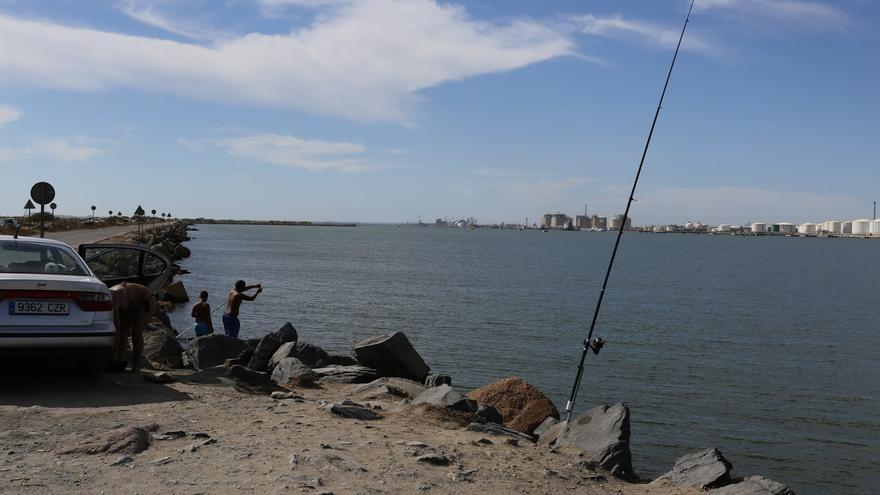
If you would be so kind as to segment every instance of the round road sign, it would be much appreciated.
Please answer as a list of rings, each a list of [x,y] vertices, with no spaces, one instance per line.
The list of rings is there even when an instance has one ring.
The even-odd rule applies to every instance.
[[[55,191],[52,185],[46,182],[38,182],[31,188],[31,198],[37,203],[43,205],[51,203],[55,197]]]

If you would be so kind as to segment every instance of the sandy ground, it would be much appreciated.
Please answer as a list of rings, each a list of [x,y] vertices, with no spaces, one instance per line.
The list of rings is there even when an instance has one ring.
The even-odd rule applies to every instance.
[[[392,399],[369,402],[380,407],[383,418],[369,422],[340,418],[318,407],[317,400],[339,401],[349,395],[352,385],[335,385],[321,389],[296,390],[305,400],[276,400],[267,396],[249,395],[224,385],[183,383],[153,384],[132,373],[82,376],[60,369],[40,372],[4,372],[0,384],[0,493],[31,494],[57,493],[128,494],[301,493],[367,494],[404,493],[482,494],[491,493],[675,494],[698,493],[669,487],[652,487],[613,480],[596,481],[592,472],[580,466],[574,453],[506,443],[504,438],[468,432],[436,411],[402,404]],[[83,444],[117,427],[156,425],[155,435],[177,430],[188,434],[177,439],[150,439],[150,446],[122,465],[113,465],[123,454],[63,454],[58,451]],[[433,452],[444,454],[453,461],[446,467],[417,462],[417,456]]]

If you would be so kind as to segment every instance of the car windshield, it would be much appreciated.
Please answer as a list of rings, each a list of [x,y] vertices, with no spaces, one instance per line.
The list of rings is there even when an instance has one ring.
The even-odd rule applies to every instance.
[[[36,243],[18,240],[1,240],[0,245],[0,273],[54,274],[59,275],[82,276],[89,275],[89,271],[77,255],[70,249],[65,246]]]

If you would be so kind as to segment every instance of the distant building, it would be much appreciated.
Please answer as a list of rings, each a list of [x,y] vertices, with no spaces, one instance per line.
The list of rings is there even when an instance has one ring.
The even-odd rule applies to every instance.
[[[592,219],[593,218],[585,215],[577,215],[575,221],[575,227],[579,229],[591,229],[593,226]]]
[[[439,218],[435,220],[435,224],[434,225],[438,227],[446,227],[448,226],[448,222],[445,220]]]
[[[600,230],[606,230],[608,226],[608,222],[606,217],[602,217],[594,215],[592,218],[592,222],[593,226],[592,228]]]
[[[556,212],[558,213],[552,214],[544,214],[542,217],[541,228],[564,228],[566,224],[572,224],[572,219],[565,214]]]
[[[614,216],[611,221],[609,227],[612,230],[619,230],[621,226],[624,222],[624,215],[620,214]],[[624,228],[627,229],[631,229],[632,224],[631,219],[627,217],[626,222]]]
[[[542,216],[541,223],[541,227],[544,228],[549,228],[551,224],[551,222],[552,214],[545,214]]]

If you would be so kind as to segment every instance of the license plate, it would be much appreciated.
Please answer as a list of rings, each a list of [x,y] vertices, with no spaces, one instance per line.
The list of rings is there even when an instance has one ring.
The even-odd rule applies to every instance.
[[[69,303],[61,301],[9,301],[9,314],[14,315],[69,315]]]

